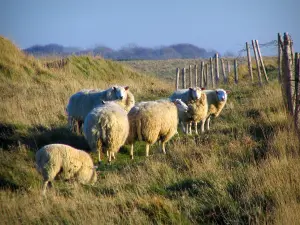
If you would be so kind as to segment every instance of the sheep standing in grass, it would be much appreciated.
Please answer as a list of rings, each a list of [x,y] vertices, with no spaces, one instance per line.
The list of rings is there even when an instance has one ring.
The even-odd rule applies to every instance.
[[[108,89],[103,91],[97,90],[87,90],[89,89],[82,90],[72,95],[69,100],[66,110],[68,117],[69,126],[77,133],[80,133],[81,128],[84,120],[86,116],[89,112],[103,101],[120,100],[124,105],[126,110],[129,111],[133,107],[135,102],[134,97],[130,92],[128,86],[123,87],[121,86],[113,86]]]
[[[198,100],[201,98],[202,89],[198,87],[191,87],[187,89],[181,89],[176,91],[169,97],[171,101],[173,101],[177,99],[181,99],[184,103],[188,105],[190,102]],[[183,132],[188,134],[192,132],[191,131],[192,121],[188,119],[187,120],[187,116],[184,116],[184,112],[181,117],[179,117]]]
[[[209,130],[210,128],[210,122],[211,116],[218,117],[225,105],[227,101],[227,94],[228,92],[222,89],[217,89],[215,90],[204,90],[203,92],[205,93],[207,97],[208,111],[207,116],[205,121],[203,121],[203,126],[206,121],[206,130]]]
[[[101,161],[101,152],[106,152],[108,155],[108,162],[110,163],[113,156],[114,159],[114,153],[117,153],[126,140],[129,132],[129,124],[127,115],[127,111],[117,102],[111,101],[103,102],[103,103],[92,110],[86,117],[84,121],[83,131],[86,139],[92,151],[98,151],[98,155],[99,164]]]
[[[195,127],[195,133],[198,134],[197,124],[201,121],[201,133],[205,132],[204,131],[204,123],[207,117],[208,112],[208,108],[207,97],[205,93],[201,93],[201,95],[200,99],[190,101],[190,102],[188,105],[188,114],[192,122],[194,123]],[[190,133],[191,135],[191,123],[187,123],[187,133]]]
[[[89,154],[81,150],[76,149],[70,146],[62,144],[51,144],[43,147],[36,152],[36,167],[38,171],[43,177],[44,182],[43,187],[43,194],[45,194],[49,182],[53,182],[54,178],[58,175],[63,179],[68,180],[74,178],[79,182],[83,184],[89,183],[94,184],[97,180],[97,174],[91,158]]]
[[[159,100],[157,101],[141,102],[137,104],[129,111],[128,115],[130,126],[130,130],[129,135],[127,141],[128,144],[131,144],[130,156],[133,158],[133,143],[137,140],[146,142],[146,157],[150,156],[149,155],[149,151],[150,145],[154,144],[156,141],[160,140],[162,145],[162,150],[164,154],[166,153],[165,148],[165,143],[171,139],[173,135],[177,133],[178,119],[178,114],[177,110],[178,104],[175,104],[172,102],[164,100]]]

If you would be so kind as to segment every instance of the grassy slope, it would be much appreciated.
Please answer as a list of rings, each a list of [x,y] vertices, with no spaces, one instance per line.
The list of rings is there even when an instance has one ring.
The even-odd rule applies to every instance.
[[[173,85],[157,79],[139,74],[117,63],[89,57],[71,57],[63,68],[46,69],[38,62],[21,54],[15,47],[5,53],[20,63],[5,65],[8,71],[19,71],[13,76],[8,76],[1,68],[1,83],[0,140],[2,144],[0,151],[0,221],[5,224],[57,224],[119,224],[146,224],[150,223],[169,224],[196,224],[221,223],[231,224],[266,223],[289,224],[299,222],[300,169],[299,141],[291,131],[284,109],[279,86],[275,80],[263,88],[249,85],[245,86],[232,86],[228,102],[221,116],[212,121],[212,131],[200,136],[175,136],[167,146],[168,155],[162,155],[157,145],[152,146],[150,159],[144,159],[144,145],[140,143],[135,144],[136,156],[133,161],[129,161],[128,146],[122,148],[112,166],[102,166],[98,181],[95,186],[76,186],[58,181],[54,190],[49,190],[47,198],[42,198],[40,190],[41,178],[34,169],[34,153],[39,147],[49,143],[66,143],[79,148],[87,148],[83,138],[70,133],[66,128],[65,106],[69,95],[81,88],[104,88],[113,84],[129,84],[138,100],[151,99],[166,96],[171,93]],[[16,69],[21,64],[26,65],[32,72]],[[5,48],[11,44],[2,39],[1,48]],[[17,53],[13,56],[8,54],[11,50]],[[1,58],[1,65],[6,62]]]
[[[138,71],[148,74],[153,74],[159,77],[174,83],[175,82],[176,68],[182,69],[184,66],[187,70],[187,75],[188,73],[189,65],[192,65],[192,70],[194,74],[194,65],[198,64],[198,77],[199,75],[201,62],[204,61],[205,65],[210,62],[206,59],[171,59],[167,60],[142,60],[124,61],[120,62],[126,65],[129,65],[134,68]],[[248,68],[247,67],[247,62],[245,57],[238,58],[239,68],[239,78],[243,79],[247,78],[248,73],[247,72]],[[276,66],[276,57],[264,57],[264,64],[265,62],[267,72],[274,70]],[[227,58],[224,60],[225,64],[225,70],[227,75],[227,62],[228,60],[231,66],[231,71],[229,75],[229,79],[230,83],[234,83],[233,62],[233,58]],[[252,62],[254,74],[254,81],[256,81],[258,76],[256,69],[255,59],[252,57]],[[222,70],[220,69],[221,80],[223,79],[222,74]]]

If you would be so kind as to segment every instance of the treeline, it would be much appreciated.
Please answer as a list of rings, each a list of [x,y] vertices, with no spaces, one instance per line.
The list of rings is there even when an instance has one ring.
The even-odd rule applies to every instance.
[[[138,60],[145,59],[149,60],[174,59],[179,58],[183,59],[198,58],[206,58],[213,57],[217,51],[213,50],[208,50],[196,46],[191,44],[177,44],[168,46],[164,46],[156,48],[150,48],[135,46],[133,45],[116,50],[110,48],[105,46],[99,46],[91,49],[85,50],[75,47],[65,47],[61,45],[55,44],[49,44],[44,46],[40,45],[35,45],[22,51],[33,55],[38,57],[41,56],[55,55],[62,56],[66,56],[74,54],[76,55],[91,54],[96,56],[100,56],[104,58],[118,60]]]

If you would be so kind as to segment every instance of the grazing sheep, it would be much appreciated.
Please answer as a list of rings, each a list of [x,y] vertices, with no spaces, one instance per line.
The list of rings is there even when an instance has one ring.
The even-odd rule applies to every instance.
[[[202,122],[204,126],[205,121],[206,123],[206,130],[209,130],[210,128],[210,122],[211,116],[218,117],[225,105],[227,101],[227,93],[229,93],[229,92],[222,89],[217,89],[215,90],[206,90],[202,91],[206,94],[207,97],[208,111],[206,119]]]
[[[190,102],[188,101],[199,99],[201,97],[201,93],[202,89],[198,87],[191,87],[187,89],[181,89],[174,92],[169,98],[173,101],[177,99],[181,99],[184,103],[188,104]]]
[[[79,183],[85,184],[89,183],[94,184],[97,180],[97,174],[91,158],[89,154],[81,150],[76,149],[70,146],[62,144],[51,144],[43,147],[37,151],[35,156],[36,160],[36,167],[38,171],[43,177],[44,182],[43,187],[43,194],[45,194],[49,181],[52,185],[53,180],[58,175],[63,179],[68,180],[72,178],[76,179]]]
[[[129,111],[128,115],[130,126],[130,130],[129,135],[127,141],[128,144],[131,144],[131,148],[130,155],[133,159],[133,143],[137,140],[146,142],[146,157],[150,156],[149,155],[149,151],[150,145],[154,144],[157,140],[161,141],[163,154],[165,154],[165,143],[171,139],[173,135],[177,133],[178,119],[178,114],[176,104],[167,100],[159,100],[155,101],[141,102],[137,104]]]
[[[114,153],[117,153],[126,140],[129,132],[129,124],[128,120],[127,113],[117,102],[111,101],[103,102],[103,104],[98,106],[91,111],[86,117],[84,121],[83,131],[86,139],[92,151],[98,151],[98,158],[99,164],[101,161],[101,152],[107,152],[108,156],[108,161],[110,164],[112,156],[114,159]]]
[[[90,90],[88,89],[82,90],[72,95],[69,100],[66,110],[68,117],[69,126],[77,133],[80,133],[81,128],[84,120],[86,116],[89,112],[103,101],[120,100],[124,105],[126,110],[129,111],[133,106],[135,102],[133,94],[129,90],[128,86],[122,87],[124,86],[114,86],[102,91],[98,90],[100,89],[94,90]]]

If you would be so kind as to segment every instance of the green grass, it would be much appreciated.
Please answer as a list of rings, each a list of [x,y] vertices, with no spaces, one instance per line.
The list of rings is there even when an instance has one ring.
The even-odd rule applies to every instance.
[[[42,146],[52,143],[64,143],[84,150],[89,151],[87,144],[82,136],[71,133],[67,128],[67,122],[64,110],[69,96],[80,88],[105,88],[114,84],[129,85],[137,101],[161,98],[170,95],[173,90],[173,82],[140,73],[128,67],[118,63],[88,56],[71,56],[62,67],[56,59],[38,61],[21,53],[7,40],[0,39],[1,56],[0,65],[6,64],[5,69],[0,68],[1,103],[0,108],[0,216],[2,224],[153,224],[297,224],[299,220],[300,172],[299,138],[294,133],[283,104],[280,85],[276,82],[276,69],[270,71],[271,83],[260,87],[246,82],[247,76],[245,71],[241,69],[241,81],[239,85],[224,85],[224,88],[231,90],[227,104],[218,118],[213,118],[211,122],[211,130],[201,135],[184,136],[180,130],[166,146],[167,154],[162,154],[158,144],[151,146],[149,159],[145,157],[145,145],[142,141],[135,143],[135,159],[130,161],[128,145],[123,146],[111,165],[104,164],[100,166],[97,183],[93,186],[85,185],[75,185],[62,181],[55,181],[55,188],[49,189],[45,198],[41,194],[42,179],[35,169],[34,159],[35,153]],[[97,153],[91,153],[93,160],[97,162]],[[47,62],[52,62],[50,69],[43,65]],[[36,69],[45,71],[37,76]],[[29,70],[19,69],[24,64]],[[6,63],[7,59],[16,63]]]

